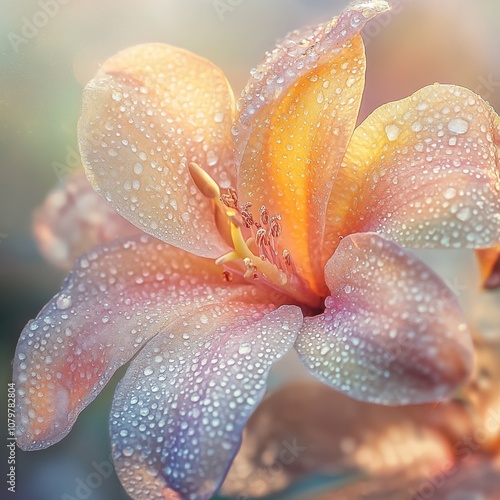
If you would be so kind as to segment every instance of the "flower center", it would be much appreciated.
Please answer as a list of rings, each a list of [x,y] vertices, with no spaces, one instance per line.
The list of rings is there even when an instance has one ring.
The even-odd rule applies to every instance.
[[[231,272],[241,273],[244,278],[263,281],[269,286],[295,299],[299,302],[314,307],[318,307],[322,300],[312,292],[307,282],[298,275],[290,252],[285,248],[280,248],[279,239],[282,233],[281,218],[280,214],[270,215],[265,205],[260,208],[258,221],[250,210],[252,203],[247,201],[240,207],[236,190],[231,188],[222,194],[219,185],[197,163],[190,163],[189,170],[191,177],[202,194],[213,201],[216,224],[222,238],[233,250],[217,259],[216,264],[226,267],[225,276],[230,280]]]

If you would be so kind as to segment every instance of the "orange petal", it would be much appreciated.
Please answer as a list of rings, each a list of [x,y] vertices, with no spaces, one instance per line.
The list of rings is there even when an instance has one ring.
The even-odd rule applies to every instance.
[[[382,106],[363,122],[355,131],[333,189],[328,208],[323,260],[327,260],[338,243],[340,237],[355,232],[374,231],[404,246],[419,247],[473,248],[493,246],[500,242],[500,118],[486,102],[469,90],[454,86],[437,84],[420,90],[409,98]]]
[[[230,186],[234,178],[230,127],[234,117],[234,101],[232,92],[222,72],[209,62],[184,50],[161,44],[138,45],[119,53],[104,63],[101,70],[85,89],[82,116],[79,123],[79,138],[81,151],[88,177],[92,184],[122,215],[144,231],[175,246],[205,257],[217,257],[228,250],[219,237],[213,217],[212,202],[201,195],[194,185],[187,168],[188,162],[195,161],[223,186]]]
[[[476,254],[478,258],[482,277],[482,286],[487,289],[494,289],[500,287],[500,246],[494,248],[477,250]]]
[[[254,71],[239,103],[240,116],[234,130],[237,147],[237,159],[241,159],[238,182],[238,191],[241,202],[252,202],[256,210],[265,205],[271,215],[281,214],[284,232],[280,238],[281,245],[289,251],[301,275],[308,279],[314,291],[326,291],[322,271],[315,257],[324,223],[326,205],[331,188],[331,181],[343,157],[356,122],[364,84],[365,62],[363,42],[359,33],[366,22],[389,7],[385,1],[369,1],[349,8],[332,22],[292,34],[277,46]]]
[[[108,203],[94,191],[86,177],[84,171],[80,169],[60,183],[47,197],[42,205],[35,211],[33,219],[33,231],[39,248],[44,257],[53,264],[64,269],[70,269],[78,257],[93,248],[112,241],[117,238],[139,234],[140,230],[118,214]]]

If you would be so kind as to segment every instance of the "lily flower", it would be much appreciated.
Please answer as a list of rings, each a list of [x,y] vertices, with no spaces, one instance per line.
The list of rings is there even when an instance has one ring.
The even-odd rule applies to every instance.
[[[441,279],[402,247],[483,248],[500,244],[498,147],[500,119],[480,97],[466,89],[448,85],[432,85],[401,101],[382,106],[355,129],[364,84],[365,62],[361,30],[370,19],[390,8],[384,0],[356,2],[331,22],[293,33],[275,48],[255,70],[237,106],[223,73],[211,63],[184,50],[156,43],[132,47],[107,60],[85,90],[78,136],[86,173],[94,188],[123,216],[145,233],[110,242],[81,256],[60,291],[23,331],[15,354],[14,375],[18,392],[18,444],[27,451],[48,447],[67,435],[80,412],[92,401],[119,367],[131,363],[115,394],[110,420],[115,467],[126,490],[132,498],[208,498],[219,488],[238,449],[244,425],[264,395],[269,369],[293,347],[307,368],[322,381],[355,399],[389,405],[430,402],[450,395],[469,375],[472,363],[471,335],[458,303]]]

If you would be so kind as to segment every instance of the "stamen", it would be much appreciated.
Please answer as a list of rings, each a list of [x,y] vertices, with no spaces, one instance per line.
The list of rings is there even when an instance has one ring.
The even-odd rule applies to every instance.
[[[286,249],[284,249],[282,253],[283,258],[287,266],[291,266],[292,263],[291,258],[290,252]]]
[[[254,225],[254,221],[252,213],[248,210],[252,205],[252,203],[250,202],[246,202],[243,206],[240,212],[240,214],[247,228],[249,228],[253,226]]]
[[[235,189],[231,188],[229,188],[227,194],[222,194],[220,198],[223,203],[228,207],[234,209],[238,210],[238,197]]]
[[[261,247],[269,244],[269,239],[267,235],[267,231],[262,228],[257,230],[255,237],[255,241],[257,245],[257,246]]]
[[[264,206],[263,205],[260,209],[260,220],[262,225],[268,225],[269,221],[269,213],[266,207]]]
[[[252,259],[250,258],[244,258],[243,261],[246,268],[246,272],[245,272],[244,277],[245,279],[249,279],[251,278],[255,279],[258,277],[257,274],[257,267],[252,263]]]
[[[277,215],[270,218],[270,227],[271,233],[273,237],[278,238],[282,233],[282,227],[280,223],[277,221],[281,220],[281,215]]]
[[[251,211],[252,203],[247,202],[239,209],[237,192],[232,188],[222,193],[217,183],[197,164],[193,162],[188,165],[190,174],[199,191],[213,203],[215,223],[222,238],[233,249],[215,261],[218,266],[225,266],[231,263],[229,269],[239,274],[243,273],[245,279],[258,279],[275,289],[290,296],[303,303],[317,307],[319,299],[311,293],[308,283],[299,277],[294,262],[288,250],[279,248],[278,241],[283,231],[281,224],[281,215],[277,214],[271,216],[266,206],[261,206],[259,213],[259,221],[255,220]],[[223,278],[229,282],[233,280],[233,273],[228,270],[223,270]]]

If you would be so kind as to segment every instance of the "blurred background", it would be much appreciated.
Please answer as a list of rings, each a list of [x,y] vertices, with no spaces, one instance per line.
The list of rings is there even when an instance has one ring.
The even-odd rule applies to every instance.
[[[58,181],[77,167],[76,123],[80,112],[82,88],[97,70],[99,63],[120,49],[142,42],[164,42],[186,48],[211,60],[226,72],[236,94],[242,90],[250,70],[277,41],[293,29],[328,20],[347,4],[346,0],[115,0],[23,0],[3,0],[0,31],[0,300],[2,413],[0,435],[5,444],[6,424],[6,385],[11,376],[11,361],[18,336],[23,327],[59,289],[65,273],[52,267],[41,258],[31,233],[32,213]],[[500,2],[496,0],[395,0],[393,12],[375,20],[365,30],[368,63],[367,84],[361,116],[365,116],[379,104],[407,96],[422,86],[436,82],[462,84],[480,94],[500,112]],[[107,421],[114,381],[81,417],[69,437],[49,450],[32,453],[17,452],[17,486],[15,498],[44,500],[89,498],[93,500],[127,498],[114,474],[93,483],[96,487],[82,488],[98,464],[111,461]],[[448,274],[447,278],[468,307],[467,290],[476,288],[474,263],[470,254],[462,253],[457,256],[472,269],[467,277],[450,266],[450,259],[429,257],[435,268]],[[275,373],[275,384],[286,378],[286,366]],[[3,451],[0,459],[3,479],[7,460]],[[0,495],[3,499],[6,485],[2,483]]]

